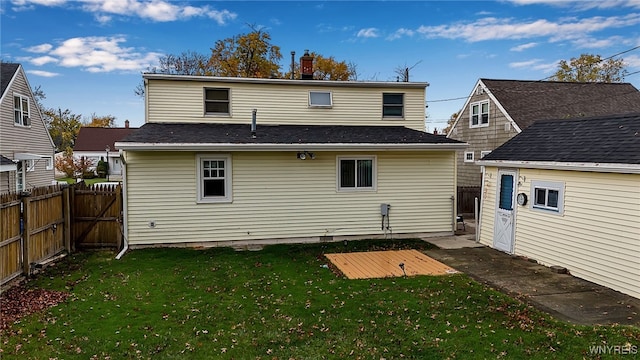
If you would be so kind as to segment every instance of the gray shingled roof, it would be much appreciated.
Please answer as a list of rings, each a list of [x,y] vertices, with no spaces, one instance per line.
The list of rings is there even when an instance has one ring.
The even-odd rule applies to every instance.
[[[11,165],[15,164],[12,160],[4,156],[0,155],[0,165]]]
[[[640,112],[640,92],[632,85],[628,83],[590,83],[538,81],[502,80],[481,79],[505,110],[518,125],[523,130],[538,120],[601,116],[634,112]]]
[[[4,95],[5,92],[8,87],[10,82],[14,76],[20,65],[16,63],[10,63],[0,62],[0,86],[1,90],[0,92],[0,96]]]
[[[464,144],[459,141],[436,135],[399,126],[357,126],[325,125],[258,125],[256,139],[252,138],[249,124],[188,123],[147,123],[118,142],[124,143],[177,144],[183,143],[200,144]]]
[[[590,163],[627,164],[640,164],[640,113],[627,114],[566,120],[546,120],[538,121],[516,136],[484,157],[483,161],[506,161]]]

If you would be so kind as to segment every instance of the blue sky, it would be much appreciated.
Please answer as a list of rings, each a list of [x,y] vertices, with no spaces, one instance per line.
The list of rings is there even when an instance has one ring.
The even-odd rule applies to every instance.
[[[614,1],[605,0],[595,1],[512,0],[496,1],[323,1],[258,1],[74,0],[1,0],[0,5],[0,53],[3,61],[20,62],[24,67],[32,87],[41,86],[46,95],[44,106],[67,109],[87,117],[92,114],[116,116],[116,125],[122,126],[127,118],[134,127],[144,124],[144,103],[133,91],[141,81],[141,72],[154,65],[160,56],[190,51],[208,54],[215,41],[251,31],[247,24],[259,26],[271,34],[273,44],[281,48],[283,70],[289,66],[291,50],[299,58],[305,49],[357,64],[358,80],[395,81],[397,67],[411,67],[410,81],[427,81],[428,129],[444,127],[447,119],[462,107],[478,78],[537,80],[548,78],[557,67],[558,61],[590,53],[607,57],[640,46],[640,0]],[[640,48],[621,54],[630,73],[640,71]],[[640,72],[627,77],[626,81],[640,89]]]

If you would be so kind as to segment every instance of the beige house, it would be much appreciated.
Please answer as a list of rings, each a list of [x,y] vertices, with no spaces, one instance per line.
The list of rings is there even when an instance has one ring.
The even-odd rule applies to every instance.
[[[542,121],[537,122],[478,162],[484,168],[479,236],[481,243],[512,254],[528,257],[548,266],[556,265],[564,267],[573,275],[636,297],[640,298],[640,163],[640,113],[570,120]]]
[[[481,168],[476,162],[493,150],[524,130],[536,121],[548,119],[561,119],[598,116],[631,112],[640,112],[640,92],[633,85],[626,83],[588,83],[479,79],[446,137],[470,144],[468,148],[458,154],[458,186],[477,187],[481,186]]]
[[[462,142],[424,132],[426,83],[368,82],[231,78],[145,74],[146,124],[114,145],[122,150],[126,237],[130,247],[149,246],[160,244],[211,246],[258,243],[265,240],[296,242],[398,236],[421,236],[453,233],[455,225],[455,206],[456,150],[465,148]]]
[[[23,191],[36,187],[51,185],[54,180],[54,144],[45,126],[23,68],[20,64],[0,62],[0,78],[1,88],[0,111],[0,193],[12,191]]]

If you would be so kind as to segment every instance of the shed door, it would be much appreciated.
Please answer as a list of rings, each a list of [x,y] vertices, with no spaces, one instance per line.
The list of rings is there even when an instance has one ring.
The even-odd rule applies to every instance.
[[[517,174],[515,171],[507,170],[500,170],[498,174],[496,210],[496,215],[494,232],[493,247],[499,250],[509,253],[513,253],[514,233],[514,218],[515,213],[514,209],[515,201],[515,181]]]

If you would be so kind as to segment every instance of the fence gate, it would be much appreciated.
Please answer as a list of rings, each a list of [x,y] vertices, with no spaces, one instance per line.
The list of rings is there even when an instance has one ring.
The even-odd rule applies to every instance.
[[[16,193],[0,194],[0,283],[4,283],[13,279],[22,273],[21,249],[21,202],[20,195]]]
[[[75,185],[72,197],[73,207],[73,234],[75,241],[75,246],[79,248],[114,248],[119,249],[122,244],[121,220],[122,212],[122,187],[119,185],[107,185],[97,184],[90,186],[81,183]]]

